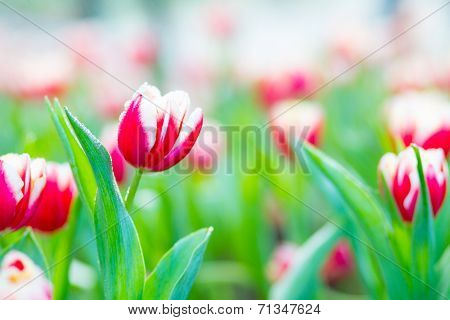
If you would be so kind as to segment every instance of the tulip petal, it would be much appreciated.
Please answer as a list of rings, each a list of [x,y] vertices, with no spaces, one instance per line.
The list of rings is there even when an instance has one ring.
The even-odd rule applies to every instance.
[[[19,203],[23,196],[22,190],[24,183],[17,172],[13,166],[4,160],[0,158],[0,231],[5,229],[10,226],[11,223],[14,218],[16,205]]]
[[[167,169],[175,165],[181,161],[190,151],[194,145],[201,131],[202,126],[203,122],[203,115],[201,109],[197,108],[193,112],[185,123],[177,140],[177,144],[175,146],[159,164],[151,168],[154,171],[162,171]]]

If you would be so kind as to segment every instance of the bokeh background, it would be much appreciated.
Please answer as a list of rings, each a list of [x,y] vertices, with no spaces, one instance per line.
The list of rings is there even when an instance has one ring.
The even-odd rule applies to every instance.
[[[205,260],[190,297],[200,299],[234,299],[267,298],[273,283],[288,264],[290,248],[303,244],[325,221],[316,211],[328,217],[334,209],[323,200],[320,190],[302,170],[281,170],[265,173],[276,185],[256,174],[242,170],[242,161],[255,164],[256,170],[265,170],[261,162],[282,157],[267,132],[262,129],[262,139],[242,138],[242,129],[249,126],[267,127],[272,106],[285,97],[281,86],[294,86],[287,98],[313,100],[321,106],[324,116],[319,147],[358,175],[374,189],[377,185],[377,165],[382,154],[393,149],[382,110],[386,99],[405,90],[438,90],[448,95],[450,87],[450,12],[448,7],[422,20],[444,3],[438,0],[406,1],[389,0],[371,1],[342,0],[336,1],[251,0],[245,1],[166,1],[72,0],[66,1],[0,0],[0,154],[15,152],[62,162],[67,159],[45,106],[44,96],[57,97],[99,137],[107,126],[116,124],[125,102],[142,83],[147,82],[160,88],[162,92],[181,88],[188,92],[193,106],[202,108],[206,116],[205,125],[219,127],[238,126],[238,134],[225,137],[218,135],[219,142],[214,145],[214,171],[201,173],[198,162],[190,173],[181,173],[174,169],[162,174],[146,174],[136,198],[136,206],[144,206],[133,215],[142,243],[149,271],[177,239],[201,227],[213,226],[215,230],[208,247]],[[330,266],[317,265],[321,272],[316,285],[311,287],[310,298],[368,298],[367,291],[361,281],[350,240],[342,239],[346,243]],[[69,289],[61,298],[101,298],[95,243],[76,253],[71,263],[71,281]],[[93,228],[86,212],[80,219],[75,241],[80,244],[93,237]],[[57,234],[40,234],[39,239],[51,261],[53,249],[57,244]],[[125,189],[129,181],[126,176],[120,187]]]

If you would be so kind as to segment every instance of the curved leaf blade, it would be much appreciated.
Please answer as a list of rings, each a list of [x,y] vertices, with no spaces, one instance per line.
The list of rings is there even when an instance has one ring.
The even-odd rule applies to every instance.
[[[307,143],[296,147],[296,152],[299,157],[303,156],[302,152],[303,150],[308,164],[319,171],[334,187],[340,196],[350,208],[349,213],[346,217],[348,223],[354,224],[359,230],[358,234],[365,235],[370,242],[359,241],[374,252],[380,265],[390,298],[406,298],[410,290],[404,276],[408,270],[402,267],[397,260],[394,254],[393,249],[387,237],[391,232],[391,228],[386,217],[378,203],[364,184],[347,170],[335,161]]]
[[[84,202],[92,213],[94,211],[97,186],[93,172],[90,163],[75,134],[71,125],[58,100],[56,98],[53,105],[47,98],[46,101],[47,105],[58,134],[69,157],[69,162],[77,184],[78,190]]]
[[[330,224],[327,224],[320,229],[302,246],[297,250],[294,261],[287,274],[272,287],[270,294],[271,299],[279,300],[286,299],[290,300],[305,299],[311,299],[314,295],[319,283],[319,276],[320,270],[319,266],[323,265],[329,253],[339,238],[342,234],[341,230]]]
[[[199,270],[207,244],[211,235],[213,227],[201,229],[188,235],[175,243],[175,244],[162,258],[154,270],[147,279],[145,284],[144,299],[156,299],[160,300],[167,299],[179,300],[186,299],[193,284],[195,278]]]
[[[88,159],[93,171],[98,188],[94,214],[94,222],[97,239],[97,245],[101,271],[103,275],[105,295],[107,299],[141,299],[143,290],[145,274],[143,255],[137,232],[133,222],[127,211],[112,172],[111,156],[97,138],[65,108],[65,113]]]
[[[423,165],[419,150],[416,145],[412,147],[415,153],[420,184],[420,193],[418,205],[414,215],[412,235],[412,272],[418,276],[426,283],[432,285],[434,280],[433,277],[435,240],[434,223],[429,192],[425,178]],[[414,298],[421,298],[430,297],[433,293],[430,289],[421,282],[414,279],[413,284],[414,294]]]

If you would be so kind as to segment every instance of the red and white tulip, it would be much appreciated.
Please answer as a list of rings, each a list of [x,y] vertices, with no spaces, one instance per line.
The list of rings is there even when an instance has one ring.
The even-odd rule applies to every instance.
[[[17,300],[48,300],[52,299],[52,285],[45,277],[42,270],[26,255],[16,250],[8,252],[3,259],[0,269],[0,299]]]
[[[379,165],[379,171],[386,182],[387,186],[395,201],[402,218],[407,222],[412,222],[415,211],[418,197],[420,193],[420,186],[419,177],[417,169],[417,160],[413,149],[411,146],[397,155],[390,153],[385,154],[381,159]],[[448,173],[447,165],[444,153],[441,149],[434,149],[426,150],[420,149],[420,153],[423,166],[424,173],[429,191],[432,208],[434,215],[437,215],[444,201],[447,187]]]
[[[46,168],[46,182],[34,211],[31,221],[29,222],[29,226],[37,230],[44,232],[52,232],[57,230],[64,226],[67,221],[73,201],[77,193],[73,176],[69,164],[60,164],[48,162]]]
[[[118,147],[117,136],[118,131],[116,126],[106,126],[103,130],[100,139],[107,150],[111,156],[113,172],[116,180],[119,185],[125,182],[127,178],[127,164]]]
[[[297,104],[296,101],[288,100],[277,105],[271,110],[270,115],[272,133],[276,143],[282,153],[290,157],[292,157],[294,153],[290,145],[300,139],[302,139],[313,145],[318,146],[320,143],[320,137],[324,120],[324,114],[319,104],[309,101],[305,101]]]
[[[18,229],[26,225],[34,214],[34,210],[40,199],[40,196],[46,182],[45,165],[45,160],[41,159],[30,160],[30,157],[26,154],[8,154],[0,157],[0,231],[8,228],[13,229]]]
[[[442,148],[447,156],[450,151],[450,103],[445,96],[435,92],[408,92],[394,97],[387,103],[385,110],[387,117],[388,128],[393,138],[400,138],[406,146],[414,143],[426,149]]]
[[[190,101],[188,94],[182,91],[172,91],[163,96],[156,87],[144,83],[130,101],[126,103],[126,109],[121,115],[119,124],[118,141],[119,149],[126,160],[134,167],[155,172],[166,170],[180,162],[190,151],[194,145],[201,131],[203,120],[203,115],[201,109],[197,108],[187,117]]]

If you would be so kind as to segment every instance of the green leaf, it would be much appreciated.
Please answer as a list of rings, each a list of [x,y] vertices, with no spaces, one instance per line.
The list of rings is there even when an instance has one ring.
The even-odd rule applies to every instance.
[[[415,145],[413,147],[417,161],[417,167],[420,184],[420,194],[417,208],[414,215],[412,235],[412,272],[423,281],[414,280],[413,282],[414,298],[423,298],[430,297],[434,294],[424,282],[429,285],[433,285],[433,268],[435,260],[434,250],[435,248],[435,237],[433,215],[430,199],[429,191],[426,182],[421,158],[419,150]]]
[[[39,244],[34,234],[31,230],[27,230],[21,234],[21,235],[16,241],[12,242],[7,246],[6,245],[0,253],[0,262],[6,254],[12,250],[16,250],[21,252],[25,254],[37,265],[43,270],[47,277],[49,276],[49,272],[48,268],[47,261]]]
[[[313,298],[317,289],[320,279],[319,280],[320,267],[325,261],[327,257],[339,238],[342,234],[341,230],[331,224],[327,224],[320,229],[302,246],[297,250],[293,263],[286,275],[273,286],[270,293],[270,298],[278,300],[285,299],[293,300],[296,299],[309,299]]]
[[[359,238],[359,241],[367,247],[373,252],[376,253],[390,298],[405,298],[409,291],[409,289],[404,277],[407,270],[400,265],[397,261],[390,243],[388,239],[391,229],[386,217],[377,201],[362,182],[335,161],[310,145],[305,144],[296,147],[297,156],[302,157],[303,150],[308,164],[314,169],[316,169],[333,185],[337,192],[349,207],[349,214],[345,216],[348,223],[353,224],[359,229],[358,235],[366,235],[368,242]]]
[[[46,103],[59,136],[68,155],[71,168],[78,186],[78,190],[84,202],[92,213],[94,211],[95,205],[95,201],[97,190],[97,186],[92,168],[86,155],[81,146],[65,113],[62,109],[59,102],[56,98],[53,105],[47,98]]]
[[[65,110],[67,117],[88,159],[93,171],[98,188],[94,214],[94,222],[97,239],[97,245],[101,272],[103,276],[105,295],[107,299],[141,299],[144,285],[145,271],[143,256],[137,232],[133,222],[126,209],[113,175],[111,160],[109,153],[93,134],[66,109]]]
[[[147,279],[145,284],[144,299],[156,299],[161,300],[166,299],[179,300],[186,299],[192,286],[201,264],[205,250],[213,229],[211,227],[199,230],[179,240],[162,258],[156,267]]]

